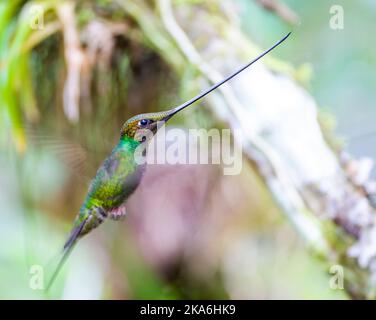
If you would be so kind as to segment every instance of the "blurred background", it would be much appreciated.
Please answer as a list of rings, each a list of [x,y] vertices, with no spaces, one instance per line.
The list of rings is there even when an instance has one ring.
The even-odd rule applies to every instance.
[[[179,62],[161,34],[147,24],[158,16],[152,0],[139,2],[102,0],[84,1],[5,1],[0,2],[0,102],[1,118],[0,141],[0,298],[5,299],[204,299],[347,299],[344,290],[330,290],[329,265],[310,252],[281,212],[253,167],[244,159],[242,174],[235,176],[223,176],[221,167],[212,165],[150,165],[140,186],[127,203],[127,219],[120,222],[109,221],[81,241],[66,264],[49,294],[32,287],[33,266],[43,266],[46,278],[62,246],[97,168],[117,142],[122,123],[134,114],[165,109],[178,104],[200,91],[191,66],[176,72]],[[303,85],[317,101],[323,121],[333,128],[343,147],[357,156],[376,157],[376,132],[373,122],[376,118],[376,48],[370,35],[375,28],[376,2],[371,0],[305,1],[294,0],[268,1],[242,0],[226,1],[175,0],[172,4],[185,14],[193,16],[204,7],[209,7],[214,18],[224,16],[259,48],[267,48],[292,29],[292,37],[271,55],[295,67]],[[171,126],[184,127],[224,127],[206,108],[203,102],[172,121]],[[344,7],[344,30],[329,29],[330,7],[335,4]],[[212,40],[209,36],[204,39],[209,45]],[[43,22],[37,17],[43,11]]]

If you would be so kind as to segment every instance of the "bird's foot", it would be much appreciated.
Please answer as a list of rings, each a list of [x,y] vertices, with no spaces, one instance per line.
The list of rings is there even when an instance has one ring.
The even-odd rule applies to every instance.
[[[125,218],[126,214],[126,210],[125,206],[121,206],[118,208],[112,209],[108,214],[109,218],[116,221],[123,220]]]

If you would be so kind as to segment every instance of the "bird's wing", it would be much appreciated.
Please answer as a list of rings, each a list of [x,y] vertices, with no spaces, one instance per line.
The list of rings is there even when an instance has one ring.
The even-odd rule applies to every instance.
[[[71,140],[49,132],[45,132],[40,129],[35,129],[28,127],[24,129],[27,135],[28,141],[33,147],[52,155],[53,155],[77,178],[79,182],[85,183],[89,182],[96,168],[87,160],[90,158],[99,157],[106,151],[101,148],[94,149],[80,142],[73,141]]]

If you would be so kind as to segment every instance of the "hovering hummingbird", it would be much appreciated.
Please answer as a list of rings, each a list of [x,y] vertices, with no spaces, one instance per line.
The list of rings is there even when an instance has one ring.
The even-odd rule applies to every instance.
[[[147,144],[148,140],[142,132],[146,130],[154,135],[160,127],[158,123],[167,121],[176,114],[191,105],[243,71],[283,42],[292,33],[290,32],[270,48],[248,63],[221,81],[215,84],[203,92],[182,104],[170,110],[153,113],[140,114],[133,117],[126,121],[121,129],[119,142],[97,171],[96,175],[92,181],[85,199],[74,222],[70,235],[63,248],[62,257],[47,286],[47,290],[50,288],[58,273],[67,258],[77,242],[81,237],[87,234],[97,227],[108,218],[114,220],[118,220],[125,216],[126,213],[125,202],[138,186],[142,178],[145,166],[138,163],[135,158],[136,149],[142,144]]]

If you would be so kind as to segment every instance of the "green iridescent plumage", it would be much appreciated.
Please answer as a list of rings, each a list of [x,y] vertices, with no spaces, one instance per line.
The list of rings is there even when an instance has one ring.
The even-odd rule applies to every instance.
[[[129,137],[122,137],[119,142],[110,155],[104,162],[98,170],[94,179],[91,184],[86,198],[80,209],[79,214],[75,222],[75,226],[77,227],[88,218],[92,219],[86,223],[80,235],[83,235],[89,232],[109,216],[111,218],[111,212],[115,212],[123,205],[125,201],[133,192],[137,187],[141,179],[144,167],[137,164],[134,158],[134,154],[137,147],[141,144]]]
[[[141,142],[134,140],[134,138],[122,135],[117,145],[99,168],[89,188],[88,193],[83,203],[75,220],[70,236],[64,246],[63,256],[49,283],[48,288],[51,286],[60,269],[72,250],[78,239],[91,231],[102,223],[107,218],[117,220],[125,216],[125,201],[134,191],[137,187],[142,177],[144,170],[144,165],[137,164],[134,156],[136,149],[140,146]]]

